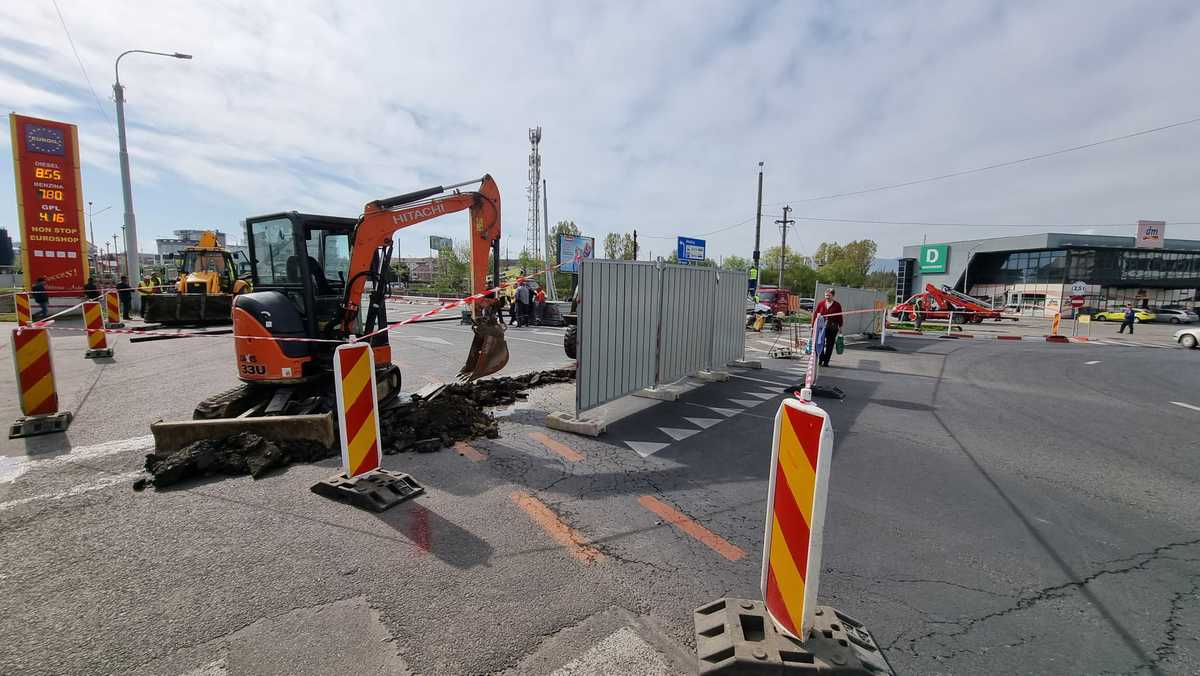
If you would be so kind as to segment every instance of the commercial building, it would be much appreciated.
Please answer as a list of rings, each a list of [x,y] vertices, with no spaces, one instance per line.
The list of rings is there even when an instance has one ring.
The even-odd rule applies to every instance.
[[[196,246],[202,234],[209,230],[193,229],[173,230],[174,238],[156,238],[156,247],[158,256],[165,258],[188,247]],[[236,254],[239,250],[248,257],[248,247],[244,245],[228,245],[226,241],[226,234],[219,230],[212,229],[216,234],[218,244]]]
[[[1168,306],[1200,307],[1200,241],[1164,239],[1160,223],[1155,235],[1133,237],[1052,233],[905,246],[898,266],[897,297],[905,300],[931,283],[939,287],[944,285],[1015,311],[1030,314],[1054,313],[1069,307],[1072,283],[1084,282],[1085,308],[1103,309],[1120,307],[1126,303],[1148,308]]]

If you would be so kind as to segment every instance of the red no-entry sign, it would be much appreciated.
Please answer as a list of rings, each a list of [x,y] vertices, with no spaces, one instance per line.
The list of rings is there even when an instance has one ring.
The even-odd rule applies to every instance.
[[[1081,295],[1074,295],[1070,297],[1071,305],[1074,308],[1079,308],[1083,307],[1085,301],[1085,297]]]

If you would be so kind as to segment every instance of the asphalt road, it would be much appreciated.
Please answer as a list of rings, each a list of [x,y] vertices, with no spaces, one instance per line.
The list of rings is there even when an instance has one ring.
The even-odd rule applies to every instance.
[[[83,362],[81,337],[55,339],[61,389],[78,416],[67,437],[5,442],[0,467],[0,575],[7,590],[0,605],[0,673],[322,673],[367,667],[380,673],[678,673],[693,670],[691,610],[719,596],[757,596],[771,423],[783,386],[803,377],[795,362],[773,360],[724,383],[696,384],[677,402],[657,403],[612,424],[598,440],[546,430],[543,414],[574,401],[570,385],[537,390],[528,403],[501,412],[501,438],[432,454],[387,456],[384,466],[413,474],[428,493],[379,516],[313,497],[307,486],[337,471],[334,462],[296,466],[262,480],[220,479],[162,492],[133,493],[151,420],[187,416],[197,397],[233,384],[229,343],[202,338],[118,346],[113,364]],[[897,354],[851,348],[820,376],[848,392],[846,401],[827,403],[836,433],[820,599],[867,623],[900,673],[1194,673],[1200,670],[1200,508],[1195,450],[1200,417],[1196,351],[1103,345],[896,339]],[[409,386],[455,371],[469,335],[453,324],[416,327],[393,342]],[[556,329],[511,331],[512,372],[563,363]],[[0,415],[14,416],[7,398]]]

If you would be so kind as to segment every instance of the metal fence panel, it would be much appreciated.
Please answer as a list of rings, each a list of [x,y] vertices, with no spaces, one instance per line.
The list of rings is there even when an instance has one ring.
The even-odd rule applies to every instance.
[[[577,411],[587,410],[654,384],[661,279],[654,263],[584,259],[581,263],[580,286],[580,304],[578,310],[578,363],[576,390]]]
[[[678,265],[663,265],[662,270],[662,321],[660,329],[658,384],[666,384],[707,368],[709,359],[708,349],[715,306],[716,272],[714,268]]]
[[[856,310],[870,310],[880,307],[886,308],[887,297],[885,293],[875,290],[855,288],[818,283],[815,297],[818,301],[823,299],[826,289],[832,288],[835,292],[835,298],[841,305],[844,312],[850,312]],[[870,332],[874,333],[878,332],[876,325],[881,313],[873,312],[862,312],[846,315],[843,320],[842,335],[860,334]]]
[[[728,363],[745,357],[745,340],[746,304],[748,281],[748,273],[744,271],[719,270],[713,305],[714,310],[712,323],[709,370],[719,369]]]

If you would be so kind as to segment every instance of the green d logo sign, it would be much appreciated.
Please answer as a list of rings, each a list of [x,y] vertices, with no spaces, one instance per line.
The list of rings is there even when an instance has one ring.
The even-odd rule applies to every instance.
[[[919,269],[920,273],[945,273],[946,267],[948,256],[949,245],[923,245],[920,250]]]

